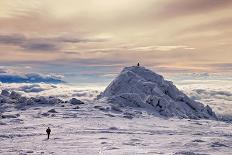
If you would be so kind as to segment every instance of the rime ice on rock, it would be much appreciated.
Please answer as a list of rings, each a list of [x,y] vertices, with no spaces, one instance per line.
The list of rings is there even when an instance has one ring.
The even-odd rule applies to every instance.
[[[99,99],[107,99],[111,103],[123,107],[127,106],[132,107],[136,107],[143,108],[148,110],[153,111],[159,115],[170,117],[190,118],[197,119],[202,118],[211,119],[215,119],[217,118],[215,114],[209,106],[205,106],[201,103],[192,100],[182,92],[177,89],[175,85],[171,82],[166,80],[160,75],[153,72],[143,67],[137,66],[133,66],[124,68],[120,74],[115,78],[105,90],[105,91],[98,96]]]
[[[8,107],[9,104],[11,104],[11,106],[14,106],[18,108],[22,108],[29,105],[40,105],[44,104],[51,105],[56,105],[60,103],[63,103],[64,101],[56,97],[49,96],[49,97],[42,96],[30,97],[20,96],[22,95],[17,92],[13,91],[10,92],[6,90],[2,90],[0,93],[0,108],[0,112],[5,110],[1,107],[1,106],[6,107]],[[75,98],[73,98],[70,100],[70,104],[83,104],[85,103]]]
[[[6,90],[2,90],[1,95],[5,96],[9,96],[11,94]]]
[[[85,103],[75,98],[71,98],[73,99],[70,99],[70,103],[74,105],[78,105],[83,104]]]

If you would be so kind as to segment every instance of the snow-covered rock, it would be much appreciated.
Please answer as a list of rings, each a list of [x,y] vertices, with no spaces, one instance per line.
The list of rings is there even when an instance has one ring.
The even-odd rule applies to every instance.
[[[33,106],[42,107],[45,105],[48,106],[55,106],[60,104],[61,107],[65,107],[64,103],[65,104],[67,104],[76,105],[75,109],[79,109],[80,107],[77,106],[85,103],[75,98],[70,99],[72,100],[66,101],[62,100],[57,97],[53,96],[35,96],[31,97],[27,96],[24,96],[15,91],[12,91],[2,90],[2,92],[0,92],[0,114],[9,111],[19,110],[25,110]],[[51,113],[56,113],[56,109],[52,109],[46,113],[42,114],[42,116],[48,116],[50,112]],[[0,118],[9,118],[6,116],[1,117],[0,115]],[[50,115],[53,116],[55,115]],[[62,106],[61,104],[62,102]]]
[[[19,98],[18,101],[20,103],[26,103],[27,102],[27,98],[24,96],[23,96]]]
[[[58,113],[55,109],[51,109],[47,112],[52,113]]]
[[[75,98],[72,98],[70,101],[71,104],[76,105],[84,104],[85,103]]]
[[[11,94],[6,90],[2,90],[1,95],[5,96],[9,96]]]
[[[199,118],[216,119],[217,118],[215,114],[209,106],[205,106],[201,103],[192,100],[182,92],[177,89],[175,85],[171,82],[164,79],[161,75],[157,74],[152,71],[143,67],[133,66],[131,67],[125,67],[122,71],[98,97],[98,99],[105,99],[112,104],[117,105],[121,107],[125,107],[125,106],[141,108],[151,111],[159,115],[170,117],[176,116],[182,118],[190,118],[199,119]]]
[[[0,116],[3,118],[16,118],[20,116],[20,114],[4,114]]]
[[[62,102],[63,101],[58,98],[49,98],[48,103],[48,104],[52,104],[53,105],[58,104]]]
[[[20,94],[14,91],[13,90],[10,94],[10,98],[13,99],[18,99],[22,96]]]
[[[0,112],[3,112],[10,108],[23,109],[27,106],[38,106],[43,104],[48,105],[56,105],[62,103],[64,103],[64,101],[56,97],[52,97],[52,96],[49,97],[43,96],[29,97],[23,96],[17,92],[16,91],[12,91],[2,90],[1,94],[0,95]],[[79,100],[76,99],[71,102],[78,104],[82,104],[84,103]]]

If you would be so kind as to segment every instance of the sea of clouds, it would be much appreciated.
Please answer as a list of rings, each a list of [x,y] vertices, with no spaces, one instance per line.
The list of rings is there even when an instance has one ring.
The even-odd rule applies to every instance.
[[[201,102],[206,105],[210,105],[217,114],[224,115],[228,115],[232,116],[232,78],[229,76],[223,76],[204,74],[195,74],[171,76],[168,79],[174,82],[177,87],[193,99],[197,101]],[[81,100],[86,100],[90,101],[96,98],[99,93],[104,90],[104,87],[99,87],[87,84],[73,84],[61,81],[63,79],[48,75],[44,76],[40,74],[30,74],[34,77],[38,77],[38,79],[33,79],[33,81],[23,81],[12,82],[12,78],[16,77],[18,78],[19,76],[25,78],[25,76],[13,74],[8,80],[5,78],[3,82],[0,83],[0,89],[13,90],[21,93],[26,96],[51,96],[58,97],[62,99],[69,99],[73,97],[79,98]],[[2,76],[7,73],[1,72]],[[52,81],[48,82],[47,77]],[[39,79],[40,81],[34,82]],[[58,80],[61,82],[57,82],[57,78]],[[0,78],[1,81],[1,75]]]
[[[190,75],[180,78],[173,78],[175,83],[179,89],[180,89],[189,96],[193,99],[195,100],[211,106],[217,114],[224,115],[232,115],[232,76],[228,75],[220,75],[216,74],[212,75],[206,74],[195,74],[192,76],[188,76]]]

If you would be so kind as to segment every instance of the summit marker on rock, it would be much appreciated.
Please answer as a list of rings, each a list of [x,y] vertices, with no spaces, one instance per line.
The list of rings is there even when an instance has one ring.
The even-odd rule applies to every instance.
[[[199,102],[194,101],[182,92],[170,81],[165,80],[162,76],[154,72],[143,67],[131,66],[133,67],[125,67],[121,72],[109,85],[99,96],[99,99],[105,99],[110,103],[122,107],[129,107],[142,108],[145,110],[151,111],[161,116],[198,119],[202,118],[207,119],[217,119],[217,117],[213,111],[208,105],[206,106]]]

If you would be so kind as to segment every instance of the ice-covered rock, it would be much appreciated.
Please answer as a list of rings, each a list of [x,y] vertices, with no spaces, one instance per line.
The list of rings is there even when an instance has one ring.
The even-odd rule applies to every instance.
[[[40,114],[43,116],[49,116],[49,113],[45,113],[47,112]]]
[[[2,90],[1,95],[5,96],[9,96],[11,94],[6,90]]]
[[[59,98],[49,98],[48,103],[49,104],[54,104],[52,105],[57,104],[58,104],[62,102]]]
[[[4,118],[16,118],[20,116],[20,114],[2,114],[1,117]]]
[[[13,99],[18,99],[22,96],[20,94],[14,91],[13,90],[10,94],[10,98]]]
[[[69,101],[64,101],[58,98],[59,97],[48,96],[50,97],[44,96],[39,96],[29,97],[23,96],[19,93],[15,91],[12,91],[10,92],[6,90],[2,90],[1,94],[0,95],[0,105],[1,105],[7,104],[16,105],[21,108],[22,106],[33,105],[47,104],[48,105],[54,105],[62,103],[69,103],[75,105],[76,105],[84,104],[85,103],[75,98],[73,98]]]
[[[85,103],[75,98],[72,98],[70,101],[71,104],[76,105],[84,104]]]
[[[190,118],[199,119],[199,118],[216,119],[217,118],[215,114],[209,106],[205,106],[201,103],[192,100],[182,92],[177,89],[175,85],[171,82],[164,79],[161,75],[157,74],[152,71],[143,67],[133,66],[131,67],[125,67],[122,71],[98,97],[98,99],[105,99],[109,102],[115,105],[122,107],[128,106],[131,107],[143,108],[147,110],[151,111],[159,115],[170,117],[176,116],[182,118]]]
[[[20,103],[26,103],[27,101],[27,97],[23,96],[19,98],[18,101]]]
[[[55,109],[51,109],[47,112],[52,113],[58,113]]]
[[[7,101],[8,100],[4,97],[0,96],[0,103],[6,103]]]
[[[37,96],[33,97],[29,97],[23,96],[20,94],[14,91],[9,92],[3,90],[1,94],[0,95],[0,112],[4,112],[9,110],[13,108],[14,108],[22,110],[26,109],[26,107],[33,106],[50,105],[54,105],[59,104],[63,102],[65,102],[56,97]]]
[[[77,106],[72,109],[81,109],[79,108],[81,107]]]

